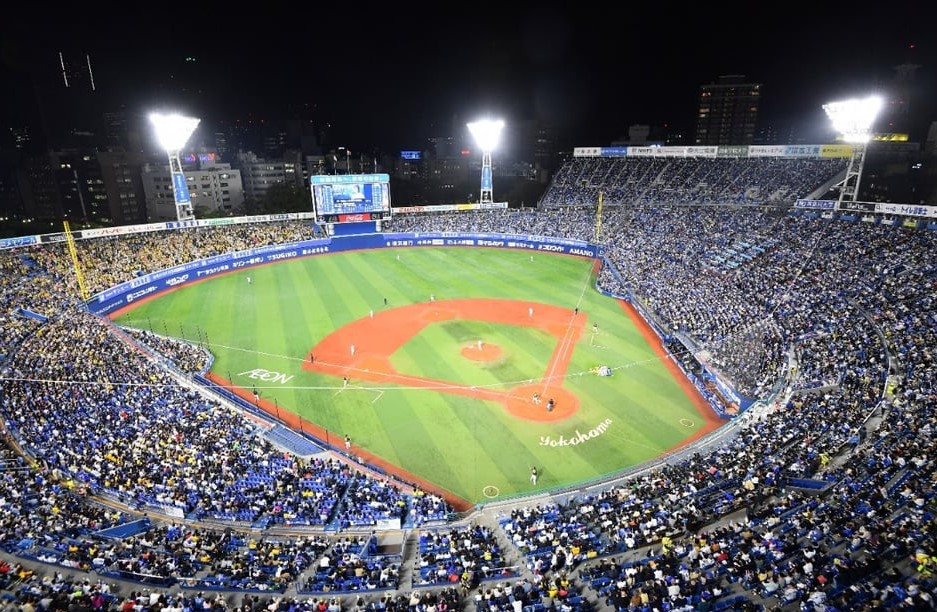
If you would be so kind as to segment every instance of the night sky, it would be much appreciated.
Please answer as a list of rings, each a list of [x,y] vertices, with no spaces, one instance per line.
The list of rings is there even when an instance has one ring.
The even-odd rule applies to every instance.
[[[133,109],[173,106],[207,119],[311,117],[331,124],[335,138],[352,146],[417,147],[426,136],[451,133],[451,126],[488,114],[508,120],[541,119],[553,122],[572,145],[601,145],[626,134],[630,124],[683,126],[691,137],[699,86],[731,73],[763,84],[761,121],[819,136],[830,128],[821,107],[825,101],[869,93],[892,79],[895,66],[909,61],[921,65],[917,75],[921,115],[937,120],[937,36],[933,35],[933,15],[922,11],[927,2],[895,1],[877,4],[874,13],[843,2],[729,3],[621,2],[408,2],[396,0],[379,4],[360,2],[253,3],[248,12],[234,4],[123,4],[77,3],[66,9],[36,6],[3,18],[3,79],[41,63],[60,49],[90,53],[104,103]],[[162,12],[171,6],[179,10],[175,16]]]

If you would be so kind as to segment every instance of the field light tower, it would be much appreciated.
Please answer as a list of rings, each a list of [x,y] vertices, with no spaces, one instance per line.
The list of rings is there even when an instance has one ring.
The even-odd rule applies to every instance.
[[[478,120],[467,125],[475,140],[477,145],[482,151],[480,203],[493,203],[493,194],[491,160],[491,153],[496,148],[504,122],[500,120]]]
[[[845,177],[840,186],[839,198],[836,206],[837,210],[843,208],[843,203],[852,204],[852,209],[857,209],[856,204],[868,140],[871,140],[871,128],[883,105],[882,97],[870,96],[866,98],[827,103],[823,107],[833,126],[844,142],[852,144],[852,153]]]
[[[150,121],[154,127],[157,139],[160,145],[168,154],[172,183],[174,199],[178,221],[195,219],[189,193],[181,162],[180,152],[198,125],[200,120],[192,117],[187,117],[177,114],[154,113],[149,114]]]

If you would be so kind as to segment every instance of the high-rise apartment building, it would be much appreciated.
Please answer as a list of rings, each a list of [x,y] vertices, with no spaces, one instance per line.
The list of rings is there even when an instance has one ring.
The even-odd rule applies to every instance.
[[[745,145],[752,144],[755,138],[762,84],[749,82],[744,75],[725,75],[719,77],[716,82],[700,86],[695,145]]]
[[[99,161],[95,153],[83,150],[59,149],[50,152],[50,156],[63,216],[73,221],[94,222],[113,222]]]

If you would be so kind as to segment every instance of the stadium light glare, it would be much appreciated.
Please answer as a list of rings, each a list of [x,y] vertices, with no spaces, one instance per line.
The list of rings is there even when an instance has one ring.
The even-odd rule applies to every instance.
[[[149,119],[154,128],[158,143],[167,153],[169,162],[177,220],[182,221],[194,219],[193,209],[188,188],[182,167],[180,152],[200,122],[198,118],[184,116],[176,113],[168,114],[154,112],[149,115]]]
[[[484,152],[491,152],[497,147],[499,140],[501,131],[505,123],[501,120],[480,120],[467,124],[470,131],[479,147]]]
[[[491,153],[498,145],[501,132],[505,121],[486,119],[468,123],[467,126],[478,146],[482,151],[481,184],[479,202],[484,203],[493,203],[493,187],[491,161]]]
[[[823,107],[834,128],[845,143],[867,143],[871,138],[871,129],[873,124],[884,104],[883,98],[874,95],[864,98],[859,98],[827,103]]]
[[[185,145],[191,135],[197,127],[200,121],[198,118],[188,117],[178,114],[166,114],[153,112],[148,116],[155,130],[157,139],[161,147],[168,152],[181,150]]]

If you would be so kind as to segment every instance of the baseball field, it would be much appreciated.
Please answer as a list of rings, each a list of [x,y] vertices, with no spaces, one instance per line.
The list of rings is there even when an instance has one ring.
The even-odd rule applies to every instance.
[[[595,290],[595,261],[586,258],[501,249],[424,247],[327,254],[237,271],[174,289],[120,313],[114,321],[208,346],[215,358],[210,377],[260,404],[265,410],[343,450],[346,434],[355,455],[447,497],[457,507],[584,483],[616,473],[684,444],[722,424],[664,354],[656,338],[627,304]],[[539,472],[535,484],[530,477],[532,466]]]

